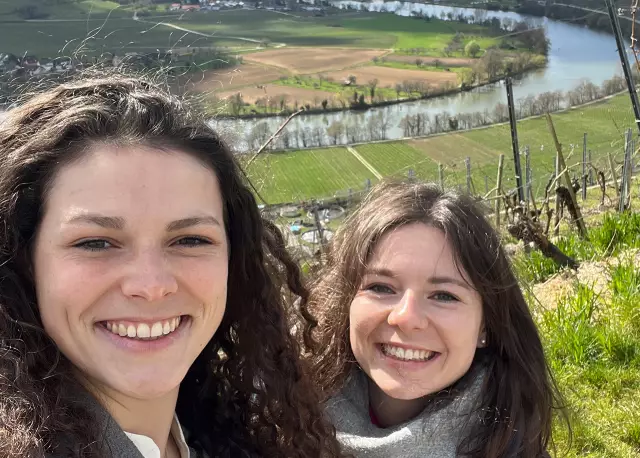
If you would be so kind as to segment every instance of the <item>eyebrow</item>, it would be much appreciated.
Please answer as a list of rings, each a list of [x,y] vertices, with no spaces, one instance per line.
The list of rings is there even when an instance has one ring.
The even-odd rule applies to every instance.
[[[125,229],[125,219],[121,217],[113,217],[90,213],[79,215],[71,218],[66,222],[69,224],[90,224],[99,226],[106,229],[121,230]],[[222,227],[220,223],[214,216],[190,217],[170,222],[166,228],[167,233],[180,230],[199,225],[209,225]]]
[[[434,285],[451,284],[464,288],[471,291],[473,287],[463,280],[460,280],[453,277],[443,276],[437,277],[431,277],[427,279],[427,282]],[[398,276],[391,270],[387,268],[382,267],[378,268],[374,267],[375,268],[366,268],[364,275],[373,275],[394,278]]]

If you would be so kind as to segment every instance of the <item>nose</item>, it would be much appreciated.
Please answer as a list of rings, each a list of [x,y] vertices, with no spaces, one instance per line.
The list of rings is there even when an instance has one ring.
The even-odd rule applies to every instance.
[[[144,252],[136,254],[135,259],[131,262],[123,279],[121,288],[124,295],[133,298],[141,298],[149,302],[158,300],[175,293],[178,288],[177,280],[171,270],[161,253],[156,253],[152,250],[148,250]]]
[[[404,294],[390,312],[387,319],[389,325],[398,327],[405,331],[410,331],[423,329],[427,327],[428,323],[425,310],[421,305],[419,296],[413,290],[406,290]]]

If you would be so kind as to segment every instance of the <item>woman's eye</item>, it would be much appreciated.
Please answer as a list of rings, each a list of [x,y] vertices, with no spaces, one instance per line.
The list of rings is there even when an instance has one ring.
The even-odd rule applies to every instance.
[[[394,290],[390,287],[386,285],[380,284],[373,284],[366,287],[365,290],[371,291],[377,294],[393,294]]]
[[[114,246],[110,242],[100,239],[93,240],[85,240],[73,246],[79,248],[89,251],[95,251],[93,252],[101,251],[105,251]]]
[[[175,245],[187,247],[193,247],[205,245],[211,245],[212,243],[211,241],[200,237],[188,236],[190,237],[184,237],[176,241]]]
[[[439,292],[437,293],[436,293],[431,296],[434,300],[442,302],[456,302],[460,300],[456,297],[448,293],[444,292]]]

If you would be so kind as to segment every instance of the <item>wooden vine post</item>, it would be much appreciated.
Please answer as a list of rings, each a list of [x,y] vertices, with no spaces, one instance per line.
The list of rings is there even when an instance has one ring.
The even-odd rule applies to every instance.
[[[571,200],[575,208],[576,218],[576,223],[580,237],[585,240],[589,239],[585,223],[581,213],[580,207],[578,205],[575,192],[572,184],[570,175],[566,169],[566,164],[563,156],[561,144],[559,143],[553,122],[550,113],[546,115],[548,126],[554,142],[558,156],[559,165],[561,172],[564,176],[565,183]]]
[[[502,180],[504,164],[504,153],[499,156],[498,172],[497,177],[496,193],[495,208],[495,213],[496,229],[499,230],[501,222],[500,210],[500,206],[502,189]]]

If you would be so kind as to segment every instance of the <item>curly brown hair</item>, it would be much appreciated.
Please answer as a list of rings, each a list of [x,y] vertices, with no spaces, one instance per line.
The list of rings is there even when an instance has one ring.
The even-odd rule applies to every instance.
[[[558,409],[566,421],[562,399],[547,364],[539,334],[509,261],[502,247],[499,235],[484,216],[479,206],[470,197],[444,191],[432,184],[386,181],[374,187],[357,210],[344,222],[332,240],[328,260],[312,286],[309,306],[320,322],[316,329],[319,351],[312,356],[312,377],[326,400],[342,389],[347,382],[350,373],[357,365],[349,340],[349,307],[360,286],[367,263],[378,241],[392,229],[413,223],[423,223],[443,231],[452,247],[457,265],[466,272],[472,284],[481,296],[487,343],[486,348],[478,349],[470,371],[450,388],[434,395],[430,406],[440,408],[448,403],[453,395],[468,386],[471,377],[482,365],[487,370],[479,406],[483,421],[472,427],[467,437],[463,438],[459,451],[460,456],[479,458],[538,458],[545,455],[548,444],[552,443],[552,422],[554,410]]]
[[[230,243],[227,306],[219,329],[191,367],[181,385],[176,410],[189,434],[190,446],[213,457],[328,457],[341,455],[332,427],[324,420],[319,401],[299,360],[300,346],[290,335],[287,315],[300,312],[306,322],[305,341],[310,346],[309,333],[314,321],[306,311],[307,296],[298,267],[287,254],[282,236],[275,225],[262,220],[256,202],[233,155],[206,121],[184,101],[169,94],[162,86],[143,79],[120,76],[81,78],[38,94],[10,112],[0,125],[0,457],[39,457],[62,450],[63,442],[75,446],[69,456],[98,456],[96,425],[89,413],[72,401],[67,393],[77,383],[72,374],[72,365],[47,335],[40,320],[31,270],[31,245],[43,214],[43,202],[57,170],[79,157],[90,143],[106,140],[125,145],[137,144],[181,150],[199,159],[217,175],[224,206],[224,222]],[[293,298],[302,298],[294,312]]]

